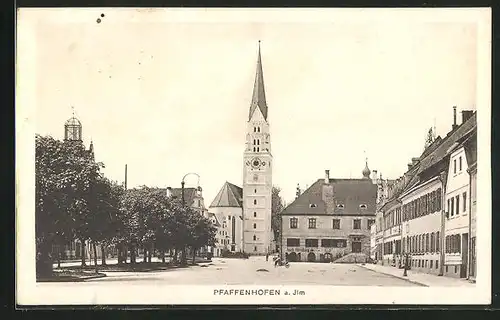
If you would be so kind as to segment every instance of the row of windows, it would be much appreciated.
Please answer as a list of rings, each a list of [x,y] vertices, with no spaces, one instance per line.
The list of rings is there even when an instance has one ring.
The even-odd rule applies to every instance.
[[[401,240],[395,240],[395,241],[384,243],[384,254],[400,254],[401,252]]]
[[[456,234],[454,235],[449,235],[445,237],[445,252],[448,253],[460,253],[461,251],[461,243],[460,234]]]
[[[388,229],[394,226],[399,225],[401,224],[401,220],[402,216],[401,214],[402,212],[401,207],[399,207],[397,208],[386,215],[385,224],[385,229]]]
[[[460,211],[460,194],[456,196],[451,198],[447,200],[447,206],[448,210],[447,210],[450,215],[451,216],[458,215]],[[467,192],[462,193],[462,211],[466,213],[467,205]]]
[[[258,147],[253,147],[253,152],[260,152],[260,148]]]
[[[441,188],[438,189],[416,199],[404,205],[402,210],[403,216],[403,221],[411,220],[441,210]]]
[[[337,248],[343,248],[347,247],[347,240],[343,239],[321,239],[321,247],[330,248],[336,247]],[[317,248],[319,245],[319,239],[305,239],[305,247],[310,248]],[[300,247],[300,239],[298,238],[287,238],[287,246],[290,247]]]
[[[316,229],[317,227],[317,219],[315,218],[309,218],[308,221],[308,228],[311,229]],[[298,218],[290,218],[289,223],[290,229],[294,229],[298,228]],[[340,229],[341,227],[341,219],[333,219],[332,222],[332,228],[335,229]],[[353,222],[353,229],[361,229],[361,219],[354,219]],[[371,225],[373,224],[375,220],[373,219],[368,219],[367,222],[367,229],[370,229]]]
[[[403,246],[406,250],[406,252],[413,253],[434,253],[439,252],[440,248],[440,231],[436,232],[411,236],[403,238]]]
[[[261,131],[260,127],[254,127],[254,132],[261,132]]]

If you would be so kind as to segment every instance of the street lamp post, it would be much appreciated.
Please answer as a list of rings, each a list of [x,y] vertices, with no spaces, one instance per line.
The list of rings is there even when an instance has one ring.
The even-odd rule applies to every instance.
[[[199,188],[199,184],[200,176],[196,173],[186,173],[182,179],[181,184],[181,194],[182,204],[184,207],[185,203],[184,190],[185,182],[185,178],[190,175],[194,175],[198,177],[198,186]]]

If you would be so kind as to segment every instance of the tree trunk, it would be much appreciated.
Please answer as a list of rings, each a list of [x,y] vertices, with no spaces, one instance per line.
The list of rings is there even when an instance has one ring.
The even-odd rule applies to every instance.
[[[186,260],[186,249],[188,248],[184,247],[183,246],[181,253],[181,265],[186,265],[187,261]]]
[[[86,246],[85,241],[81,240],[80,239],[81,243],[81,267],[85,267],[86,265],[86,259],[85,248]]]
[[[135,264],[136,262],[136,252],[135,247],[136,246],[132,245],[130,247],[130,262],[131,264]]]
[[[143,263],[147,263],[147,255],[148,251],[147,249],[147,245],[143,245]]]
[[[151,244],[148,251],[148,263],[151,263],[153,251],[154,250],[153,248],[153,244]]]
[[[117,259],[118,261],[118,265],[121,265],[122,263],[122,250],[121,245],[118,245],[118,255]]]
[[[106,266],[106,258],[105,253],[106,255],[105,248],[104,244],[101,244],[101,258],[103,267],[105,264]]]
[[[193,247],[192,253],[193,257],[192,258],[192,262],[194,266],[195,263],[196,249],[194,248]]]
[[[98,272],[97,255],[97,250],[95,241],[92,241],[93,253],[94,257],[95,271],[97,274]]]
[[[162,249],[161,254],[162,263],[165,263],[166,262],[165,257],[165,251],[163,250]]]
[[[58,258],[57,262],[58,264],[58,268],[61,268],[61,248],[59,244],[58,246]]]
[[[178,252],[177,248],[174,249],[173,261],[176,265],[177,262],[177,258]]]

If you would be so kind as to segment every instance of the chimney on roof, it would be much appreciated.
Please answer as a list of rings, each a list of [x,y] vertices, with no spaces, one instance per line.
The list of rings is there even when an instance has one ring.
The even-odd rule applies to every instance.
[[[328,184],[330,179],[329,172],[329,170],[325,170],[325,176],[324,183]]]
[[[458,127],[457,122],[457,107],[455,106],[453,106],[453,121],[452,130],[454,130]]]
[[[166,188],[167,192],[167,197],[171,197],[172,195],[172,188],[170,187],[168,187]]]
[[[372,170],[372,180],[373,184],[377,184],[377,170]]]
[[[465,123],[473,114],[473,110],[463,110],[462,113],[462,123]]]
[[[420,160],[420,158],[418,157],[414,157],[410,160],[412,161],[412,165],[413,165],[417,164]]]

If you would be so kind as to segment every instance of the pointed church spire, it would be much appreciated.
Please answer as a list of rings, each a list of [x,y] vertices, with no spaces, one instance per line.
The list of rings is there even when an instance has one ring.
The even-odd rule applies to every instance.
[[[260,39],[258,45],[258,56],[257,61],[256,74],[253,91],[251,106],[250,105],[249,120],[250,120],[256,108],[258,107],[263,115],[264,119],[267,120],[267,113],[268,109],[266,101],[263,74],[261,57],[260,44]]]

